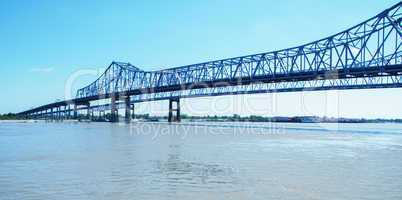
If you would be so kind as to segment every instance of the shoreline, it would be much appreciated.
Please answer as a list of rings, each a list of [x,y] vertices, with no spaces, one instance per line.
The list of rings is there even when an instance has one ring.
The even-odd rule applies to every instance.
[[[380,121],[363,121],[359,122],[351,121],[352,122],[338,121],[340,122],[334,121],[305,122],[279,121],[223,121],[215,120],[217,121],[211,120],[198,120],[194,121],[188,120],[182,120],[182,124],[189,123],[199,123],[203,122],[220,123],[237,123],[241,124],[246,123],[281,123],[286,124],[284,123],[295,124],[389,124],[401,124],[401,122],[395,122],[386,120]],[[60,121],[52,120],[43,120],[39,119],[35,120],[27,120],[23,119],[25,120],[0,120],[0,123],[33,123],[46,122],[50,123],[55,122],[59,123],[62,122],[73,122],[77,123],[81,122],[86,123],[111,123],[113,122],[104,121],[100,121],[78,120],[73,119],[67,120],[58,120]],[[131,121],[130,123],[167,123],[169,122],[163,120],[159,121],[145,120],[139,120],[135,121]],[[122,121],[116,122],[117,123],[125,123],[124,120],[120,120]],[[171,124],[180,124],[180,122],[175,122]]]

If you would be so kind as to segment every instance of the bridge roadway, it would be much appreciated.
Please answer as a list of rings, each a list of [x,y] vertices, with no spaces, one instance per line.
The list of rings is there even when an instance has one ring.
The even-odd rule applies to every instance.
[[[128,63],[112,62],[102,75],[91,84],[77,91],[76,98],[44,105],[17,114],[34,118],[52,118],[59,117],[64,114],[67,118],[73,112],[73,118],[77,118],[77,111],[85,109],[88,116],[95,111],[104,114],[106,109],[111,111],[111,121],[117,121],[118,109],[125,106],[125,119],[130,121],[135,103],[147,101],[169,100],[169,121],[180,121],[180,98],[192,98],[196,97],[262,93],[304,91],[385,88],[395,88],[402,87],[402,1],[375,16],[349,29],[323,39],[300,46],[277,51],[219,60],[156,71],[144,71]],[[110,103],[99,105],[91,105],[91,102],[110,98]]]

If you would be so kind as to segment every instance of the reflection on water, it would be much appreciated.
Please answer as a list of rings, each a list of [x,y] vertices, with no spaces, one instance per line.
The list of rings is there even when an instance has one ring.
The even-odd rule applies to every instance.
[[[282,124],[268,123],[186,123],[171,125],[160,123],[133,123],[132,125],[101,123],[0,123],[0,199],[402,199],[402,125],[394,124]]]

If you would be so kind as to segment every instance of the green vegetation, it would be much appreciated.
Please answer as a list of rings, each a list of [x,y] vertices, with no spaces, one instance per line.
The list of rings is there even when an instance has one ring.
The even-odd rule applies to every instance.
[[[330,118],[326,117],[308,116],[283,117],[267,117],[254,115],[246,116],[241,116],[236,114],[232,116],[215,116],[217,115],[211,116],[195,116],[181,115],[182,119],[186,119],[190,121],[215,121],[220,122],[218,121],[225,122],[276,122],[299,123],[386,123],[384,122],[393,123],[402,123],[402,119],[373,119],[355,118],[357,119],[349,118]]]
[[[9,113],[5,114],[0,114],[0,120],[16,120],[25,119],[21,117],[16,115],[17,114],[12,113]]]
[[[299,123],[402,123],[402,119],[374,119],[354,118],[356,119],[348,118],[334,118],[311,116],[282,117],[269,117],[253,115],[247,116],[242,116],[235,114],[231,116],[219,116],[215,115],[211,116],[193,116],[182,114],[181,117],[183,120],[190,121],[199,121],[222,122],[276,122]],[[147,121],[156,121],[167,120],[167,116],[151,116],[148,114],[136,114],[135,117],[137,119],[141,119]],[[14,113],[8,113],[6,114],[0,114],[0,120],[25,120],[26,118],[18,116]],[[94,115],[91,119],[93,121],[100,121],[98,122],[110,121],[112,117],[110,113],[106,113],[104,116],[100,117],[98,115]],[[79,114],[77,117],[78,120],[88,120],[88,116],[85,114]],[[120,115],[119,117],[123,118],[125,117]]]

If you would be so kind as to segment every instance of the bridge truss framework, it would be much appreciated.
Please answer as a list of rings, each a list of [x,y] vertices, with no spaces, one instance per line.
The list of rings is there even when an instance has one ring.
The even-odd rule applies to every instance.
[[[87,86],[78,90],[74,99],[49,104],[19,113],[21,115],[49,117],[55,114],[76,112],[81,109],[88,109],[88,114],[94,111],[103,112],[110,109],[112,116],[116,115],[119,108],[126,107],[125,111],[126,119],[130,118],[134,103],[147,101],[166,100],[171,104],[181,98],[190,98],[204,96],[214,96],[261,93],[325,90],[363,89],[376,88],[397,88],[402,86],[402,1],[375,16],[359,24],[332,36],[303,45],[282,50],[207,62],[155,71],[145,71],[129,63],[119,62],[112,62],[100,77]],[[91,105],[90,101],[95,101],[101,99],[111,99],[110,103],[103,105]],[[119,118],[112,117],[113,122]],[[175,120],[169,117],[170,122]],[[121,99],[125,102],[117,102]],[[181,119],[177,116],[176,121]],[[64,106],[64,110],[59,109]]]

